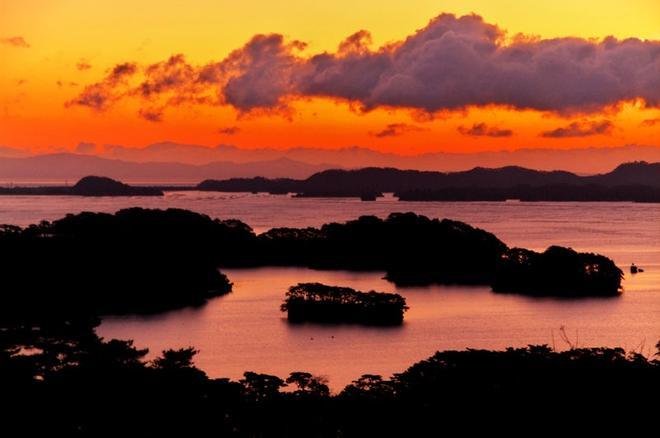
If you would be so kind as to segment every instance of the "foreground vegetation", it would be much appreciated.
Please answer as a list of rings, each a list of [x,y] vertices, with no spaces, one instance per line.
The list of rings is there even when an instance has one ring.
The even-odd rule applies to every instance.
[[[639,424],[649,424],[656,407],[649,398],[660,391],[660,362],[657,355],[649,358],[617,348],[586,348],[557,352],[544,345],[495,351],[473,350],[439,352],[388,379],[377,375],[364,375],[333,396],[324,379],[297,370],[285,378],[247,371],[239,381],[210,378],[193,365],[195,349],[168,350],[152,361],[145,360],[146,350],[136,349],[130,341],[102,341],[93,331],[96,320],[54,320],[31,324],[3,325],[0,331],[0,379],[3,422],[0,428],[5,436],[59,435],[70,436],[199,436],[207,434],[237,436],[414,436],[455,427],[467,432],[482,428],[489,432],[530,433],[528,422],[536,428],[578,431],[583,426],[593,433],[600,427],[611,431],[619,424],[630,434]]]
[[[403,322],[404,313],[407,309],[405,298],[398,294],[377,292],[362,292],[346,287],[329,286],[318,283],[300,283],[290,288],[286,294],[285,302],[281,305],[281,310],[287,312],[289,322],[302,322],[306,321],[359,323],[369,325],[397,325]]]

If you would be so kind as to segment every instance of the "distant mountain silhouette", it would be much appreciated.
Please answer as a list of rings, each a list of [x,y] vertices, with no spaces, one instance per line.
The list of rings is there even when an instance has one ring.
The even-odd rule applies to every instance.
[[[348,196],[361,197],[366,193],[394,192],[404,200],[499,200],[510,199],[543,200],[619,200],[660,201],[660,163],[633,162],[620,165],[610,173],[591,176],[581,176],[565,171],[539,171],[514,166],[492,169],[478,167],[468,171],[449,173],[383,168],[367,168],[355,170],[328,170],[317,173],[304,180],[268,180],[263,178],[217,181],[207,180],[196,186],[201,190],[234,191],[256,191],[275,192],[285,190],[308,196]]]
[[[355,146],[338,148],[298,147],[286,149],[265,147],[248,149],[225,144],[210,147],[201,145],[161,142],[142,147],[128,147],[120,145],[98,146],[82,142],[77,151],[82,154],[96,153],[82,156],[134,163],[167,164],[160,171],[142,174],[110,173],[98,168],[88,168],[80,172],[56,173],[53,178],[50,171],[28,168],[27,175],[12,176],[3,170],[2,158],[0,161],[0,180],[9,178],[26,180],[45,179],[77,179],[88,174],[102,174],[121,179],[146,181],[150,180],[169,181],[178,180],[197,181],[207,178],[251,177],[255,176],[304,178],[322,169],[339,168],[391,167],[431,171],[462,171],[476,167],[496,168],[506,166],[516,166],[541,170],[561,169],[584,175],[606,172],[621,163],[636,160],[651,162],[660,162],[660,147],[647,145],[629,145],[613,147],[597,147],[562,149],[540,148],[476,152],[431,152],[414,155],[400,154]],[[181,171],[167,167],[177,164],[203,166],[215,163],[251,164],[273,162],[272,168],[253,169],[236,168],[241,172],[200,173],[177,175]],[[0,146],[0,157],[13,158],[31,156],[30,151],[7,146]],[[303,164],[299,174],[294,168],[286,169],[288,160]],[[49,155],[75,155],[62,153]],[[312,166],[308,171],[305,166]]]
[[[511,151],[507,150],[463,153],[459,152],[432,152],[415,155],[405,155],[355,146],[338,148],[298,147],[286,149],[264,147],[247,149],[225,144],[210,147],[198,145],[169,142],[161,142],[139,148],[116,145],[104,147],[102,153],[104,157],[130,161],[153,162],[182,162],[190,164],[204,164],[216,161],[228,161],[239,163],[276,160],[282,158],[323,166],[327,168],[340,166],[326,166],[326,163],[341,163],[341,167],[348,168],[381,167],[394,167],[408,169],[439,171],[460,171],[480,166],[492,168],[512,165],[542,170],[562,169],[581,174],[594,174],[608,171],[620,163],[635,160],[644,160],[650,162],[660,161],[660,146],[630,145],[611,147],[596,147],[563,149],[541,148],[527,148]],[[299,177],[292,174],[284,174],[277,176]],[[272,175],[258,174],[265,177]]]
[[[172,162],[135,162],[104,158],[88,155],[62,153],[25,157],[0,157],[0,181],[11,182],[30,181],[63,183],[68,180],[77,180],[87,175],[104,175],[111,178],[134,182],[196,182],[208,178],[222,178],[262,176],[274,178],[282,177],[305,178],[316,172],[335,166],[309,164],[285,158],[245,163],[225,162],[214,162],[202,165],[195,165]]]

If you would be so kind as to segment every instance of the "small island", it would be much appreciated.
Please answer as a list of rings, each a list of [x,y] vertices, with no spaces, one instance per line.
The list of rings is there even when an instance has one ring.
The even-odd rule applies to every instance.
[[[160,189],[152,187],[141,187],[131,186],[107,177],[93,176],[86,176],[79,180],[71,189],[71,194],[81,196],[163,196],[163,192]]]
[[[623,271],[617,267],[611,259],[601,255],[590,253],[579,253],[570,248],[551,246],[542,253],[520,248],[509,249],[498,261],[494,280],[491,286],[494,292],[506,292],[523,293],[529,295],[568,297],[589,296],[617,296],[621,291],[621,280],[623,276]]]
[[[0,195],[45,196],[75,196],[98,197],[105,196],[109,197],[130,196],[164,196],[163,189],[156,187],[145,187],[132,186],[110,178],[101,176],[87,176],[82,178],[74,186],[48,186],[26,187],[0,187]]]
[[[362,292],[346,287],[330,286],[318,283],[301,283],[288,289],[285,300],[280,309],[287,313],[289,322],[299,323],[308,321],[330,323],[355,323],[367,325],[400,325],[403,321],[404,312],[408,309],[405,298],[397,294],[372,291]]]

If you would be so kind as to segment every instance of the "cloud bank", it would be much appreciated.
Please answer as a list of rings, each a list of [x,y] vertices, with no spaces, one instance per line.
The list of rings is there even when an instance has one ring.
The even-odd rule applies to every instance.
[[[597,112],[623,101],[640,99],[649,107],[660,107],[660,41],[645,41],[633,38],[621,40],[610,37],[600,40],[573,38],[540,39],[521,36],[507,39],[503,30],[476,15],[458,16],[442,14],[404,40],[375,49],[370,49],[371,35],[362,29],[339,44],[337,51],[304,56],[305,43],[298,41],[288,41],[280,34],[258,35],[220,61],[200,66],[190,65],[183,55],[175,55],[163,62],[140,67],[141,79],[137,84],[113,79],[114,71],[101,81],[90,85],[70,103],[103,110],[119,98],[138,98],[151,104],[158,99],[162,107],[184,104],[230,105],[242,113],[257,111],[288,111],[290,100],[313,97],[324,97],[346,101],[366,111],[381,107],[413,109],[431,113],[446,110],[457,110],[472,106],[502,105],[515,109],[528,109],[564,114]],[[139,69],[133,62],[116,66],[134,66],[133,74]]]

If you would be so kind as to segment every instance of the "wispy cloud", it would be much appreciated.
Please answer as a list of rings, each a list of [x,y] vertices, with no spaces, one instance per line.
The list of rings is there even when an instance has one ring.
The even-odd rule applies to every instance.
[[[126,83],[126,79],[132,76],[137,72],[138,68],[135,63],[123,63],[115,66],[106,76],[102,81],[86,86],[82,92],[74,99],[66,102],[66,106],[79,105],[88,107],[98,111],[104,110],[114,101],[124,97],[120,89]]]
[[[241,129],[236,126],[230,126],[228,127],[219,128],[217,132],[223,135],[236,135],[240,130]]]
[[[589,121],[573,122],[566,126],[547,131],[541,133],[541,137],[554,138],[579,137],[583,137],[597,135],[605,135],[610,134],[614,126],[612,122],[608,120],[603,120],[599,121]]]
[[[641,126],[646,127],[653,127],[660,124],[660,118],[657,118],[653,119],[647,119],[641,122]]]
[[[11,46],[19,48],[29,48],[32,46],[21,36],[12,36],[14,37],[10,37],[0,38],[0,43]]]
[[[155,108],[147,109],[144,108],[139,110],[139,115],[144,119],[151,122],[161,122],[163,119],[163,110],[159,108]]]
[[[422,131],[423,129],[415,125],[411,125],[403,123],[393,123],[388,125],[380,131],[372,133],[373,136],[380,138],[399,136],[405,133],[409,132],[413,132]]]
[[[92,66],[88,61],[84,60],[80,60],[76,65],[77,70],[82,71],[88,70],[92,68]]]
[[[509,129],[503,129],[495,127],[491,127],[483,123],[474,123],[471,127],[467,127],[461,126],[457,128],[458,132],[464,135],[469,136],[482,137],[480,136],[491,137],[509,137],[513,135],[513,131]]]

